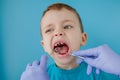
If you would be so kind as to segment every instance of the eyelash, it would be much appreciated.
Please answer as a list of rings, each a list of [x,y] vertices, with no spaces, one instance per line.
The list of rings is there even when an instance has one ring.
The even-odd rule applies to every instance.
[[[53,29],[49,29],[44,32],[46,33],[51,32]]]
[[[70,29],[74,27],[70,25],[66,25],[65,27],[64,25],[64,29]]]

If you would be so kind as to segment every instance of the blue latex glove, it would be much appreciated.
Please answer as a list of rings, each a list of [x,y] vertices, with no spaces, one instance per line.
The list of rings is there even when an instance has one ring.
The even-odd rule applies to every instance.
[[[111,49],[106,45],[104,45],[94,48],[86,50],[81,51],[77,51],[73,52],[73,55],[79,56],[83,56],[84,58],[83,59],[88,65],[87,70],[87,74],[90,74],[92,70],[92,67],[95,67],[96,69],[96,73],[99,74],[99,70],[103,70],[105,72],[114,74],[119,75],[120,75],[120,56],[117,54]],[[78,58],[78,62],[79,64],[79,60]],[[81,63],[81,58],[80,61]]]
[[[23,73],[20,80],[49,80],[49,78],[46,70],[47,60],[47,56],[43,55],[41,58],[41,61],[35,61],[31,64],[28,64],[25,71]]]

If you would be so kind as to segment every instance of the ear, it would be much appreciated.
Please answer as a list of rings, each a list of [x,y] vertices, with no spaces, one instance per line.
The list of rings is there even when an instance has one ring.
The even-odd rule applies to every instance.
[[[84,46],[86,44],[87,40],[87,35],[84,31],[82,34],[82,37],[81,44],[79,45]]]
[[[41,40],[41,45],[44,46],[44,42],[45,41]]]
[[[45,45],[43,40],[41,40],[41,44],[45,51],[46,51]]]

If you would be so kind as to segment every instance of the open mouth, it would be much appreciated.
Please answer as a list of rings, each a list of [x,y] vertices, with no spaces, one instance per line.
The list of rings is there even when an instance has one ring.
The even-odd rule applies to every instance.
[[[62,55],[66,55],[64,54],[68,53],[69,49],[68,45],[66,43],[62,42],[58,42],[54,44],[54,49],[53,47],[54,52],[59,54]]]

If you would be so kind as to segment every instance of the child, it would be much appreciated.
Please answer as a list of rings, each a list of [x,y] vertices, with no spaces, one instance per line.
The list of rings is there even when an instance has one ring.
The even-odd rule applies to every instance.
[[[120,78],[119,77],[115,75],[102,72],[98,75],[98,73],[97,75],[94,68],[92,72],[90,75],[88,75],[86,74],[87,66],[87,64],[83,62],[79,64],[76,63],[77,59],[76,57],[71,56],[72,52],[80,49],[80,47],[85,45],[87,40],[87,34],[84,32],[81,20],[79,15],[76,11],[76,10],[69,6],[65,4],[61,3],[55,3],[57,4],[53,4],[47,8],[43,14],[41,21],[41,32],[42,38],[43,38],[41,42],[44,49],[50,56],[54,59],[55,63],[50,65],[47,69],[47,72],[46,69],[46,60],[42,58],[40,62],[38,61],[33,62],[33,64],[32,65],[28,65],[25,72],[23,74],[21,78],[21,80],[120,80]],[[40,67],[41,65],[41,69]]]

